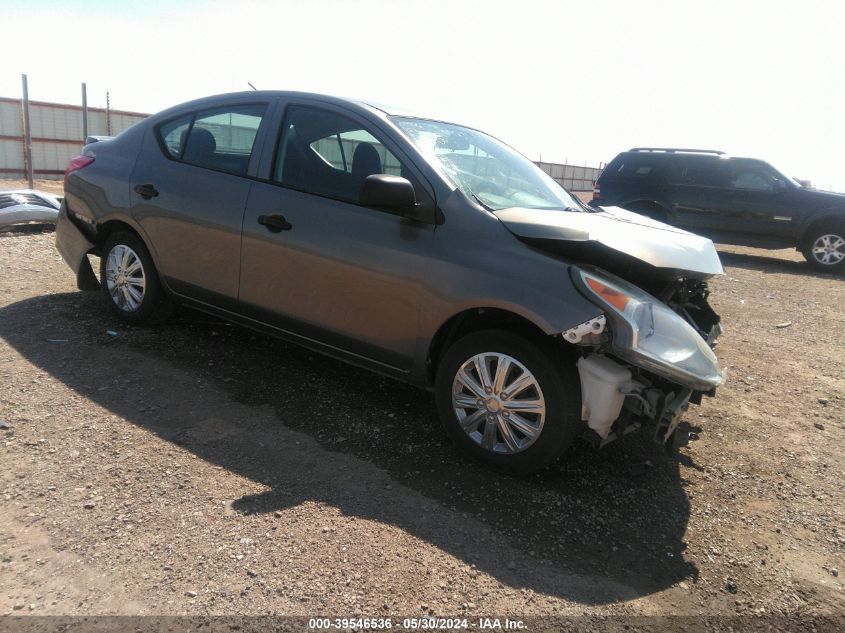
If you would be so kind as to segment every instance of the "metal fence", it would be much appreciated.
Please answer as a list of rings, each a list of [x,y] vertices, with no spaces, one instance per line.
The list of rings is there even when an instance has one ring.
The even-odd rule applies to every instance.
[[[74,105],[50,103],[29,100],[32,147],[33,174],[35,178],[48,179],[61,179],[70,158],[79,154],[84,144],[83,129],[83,107]],[[23,120],[23,100],[0,96],[0,178],[21,179],[26,177],[25,142]],[[115,135],[149,115],[140,113],[88,107],[88,135]]]
[[[539,167],[567,190],[574,191],[591,191],[603,168],[599,167],[578,166],[543,162],[535,162]]]
[[[35,178],[48,179],[61,179],[68,162],[74,156],[79,154],[84,144],[83,127],[83,108],[76,105],[29,101],[31,128],[33,174]],[[25,140],[23,122],[23,100],[14,98],[0,97],[0,179],[20,179],[26,177]],[[143,113],[88,107],[88,135],[115,135],[148,116]],[[602,168],[537,162],[538,166],[566,189],[573,191],[590,191]]]

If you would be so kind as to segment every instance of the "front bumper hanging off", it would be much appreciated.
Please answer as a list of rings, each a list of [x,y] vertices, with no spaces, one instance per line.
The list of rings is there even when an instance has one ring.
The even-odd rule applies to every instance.
[[[701,393],[680,385],[673,385],[659,379],[651,380],[636,369],[622,364],[602,354],[595,354],[578,359],[577,364],[582,386],[582,416],[598,445],[602,446],[621,436],[646,426],[654,427],[654,439],[663,444],[671,439],[691,401],[700,402]]]

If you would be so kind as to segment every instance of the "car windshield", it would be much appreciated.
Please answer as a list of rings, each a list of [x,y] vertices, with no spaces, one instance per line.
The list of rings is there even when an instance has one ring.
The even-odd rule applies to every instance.
[[[473,129],[436,121],[415,118],[393,117],[392,119],[422,152],[442,168],[453,184],[469,197],[473,198],[494,211],[515,207],[539,209],[581,210],[581,206],[558,184],[529,160],[511,148],[492,137]]]

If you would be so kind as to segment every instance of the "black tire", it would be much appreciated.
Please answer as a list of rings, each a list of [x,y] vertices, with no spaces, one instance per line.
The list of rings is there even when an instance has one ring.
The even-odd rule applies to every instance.
[[[162,288],[154,263],[143,241],[134,233],[127,231],[117,231],[107,237],[102,249],[100,268],[101,291],[104,298],[113,314],[124,321],[135,324],[144,324],[157,323],[166,319],[172,313],[172,304]],[[137,301],[137,305],[130,305],[120,297],[124,294],[119,291],[113,295],[109,285],[107,269],[110,255],[121,247],[130,249],[141,265],[141,273],[144,283],[143,290],[139,302],[133,294],[133,300]],[[139,286],[129,285],[137,294]],[[137,280],[138,276],[125,276],[129,278]],[[135,270],[132,275],[138,275]]]
[[[472,456],[499,471],[515,475],[525,475],[543,469],[557,459],[586,428],[581,420],[581,398],[580,381],[574,360],[555,350],[550,343],[544,346],[541,340],[534,341],[505,331],[488,330],[470,334],[460,339],[447,350],[438,367],[435,389],[439,417],[448,435]],[[496,452],[480,445],[483,439],[474,439],[462,427],[453,403],[453,386],[458,372],[465,363],[477,355],[484,353],[507,355],[519,363],[532,374],[540,388],[545,404],[545,417],[539,434],[534,441],[516,452]],[[494,425],[499,448],[507,451],[499,415]],[[482,418],[479,428],[487,426],[488,407],[476,407]],[[515,365],[509,376],[519,377],[521,369]],[[460,412],[468,419],[473,415],[464,409]],[[498,401],[491,404],[498,410],[503,403]],[[528,436],[517,433],[524,442]],[[537,414],[519,414],[530,416]]]
[[[808,231],[801,246],[801,252],[810,265],[817,270],[832,273],[840,273],[845,271],[845,221],[828,221],[811,227]],[[827,252],[814,253],[815,248],[825,248],[824,240],[825,236],[829,236],[828,245],[832,246],[837,243],[838,248]],[[829,263],[824,263],[826,258]]]

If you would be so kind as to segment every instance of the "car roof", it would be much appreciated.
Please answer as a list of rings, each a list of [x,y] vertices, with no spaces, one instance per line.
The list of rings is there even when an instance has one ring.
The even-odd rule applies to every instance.
[[[413,118],[428,119],[447,122],[453,122],[448,119],[429,113],[424,113],[404,107],[384,104],[373,100],[343,97],[324,94],[298,91],[268,90],[245,91],[219,94],[204,97],[176,105],[163,111],[164,112],[216,105],[219,101],[231,99],[237,100],[260,99],[293,98],[311,99],[335,104],[362,108],[383,116],[400,116]]]
[[[743,160],[759,162],[767,162],[762,159],[752,157],[738,156],[731,155],[725,152],[719,152],[704,150],[684,150],[684,149],[652,151],[642,151],[636,148],[618,153],[617,157],[639,157],[662,160],[671,160],[679,158],[690,158],[720,160]]]

